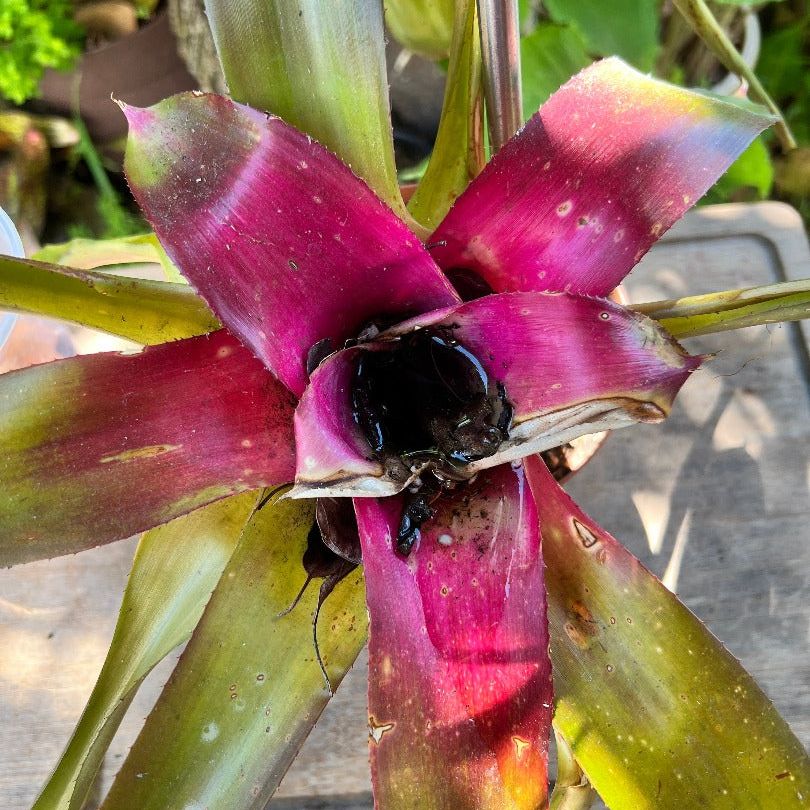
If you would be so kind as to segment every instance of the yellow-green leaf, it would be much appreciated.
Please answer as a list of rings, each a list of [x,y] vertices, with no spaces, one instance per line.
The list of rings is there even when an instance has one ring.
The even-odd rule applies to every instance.
[[[135,743],[103,805],[103,810],[159,810],[194,807],[218,810],[263,808],[329,698],[329,691],[315,657],[312,621],[318,598],[318,579],[311,583],[298,603],[288,612],[307,577],[302,561],[314,515],[314,501],[273,500],[254,514],[174,672]],[[364,581],[357,568],[324,601],[318,626],[319,649],[333,686],[337,686],[365,642],[367,626]]]
[[[149,263],[159,263],[163,268],[166,280],[184,283],[184,280],[175,266],[171,262],[153,232],[140,235],[110,239],[98,239],[76,238],[67,242],[47,245],[36,252],[30,258],[49,263],[63,265],[77,269],[103,269],[115,270],[132,264]]]
[[[435,145],[426,171],[408,207],[417,221],[431,229],[439,224],[455,200],[483,167],[483,108],[481,90],[481,54],[475,0],[459,0],[456,4],[456,18],[442,115]]]
[[[799,320],[810,317],[810,278],[753,288],[738,289],[636,305],[632,308],[657,320],[672,336],[680,339],[757,325]]]
[[[207,333],[219,328],[219,323],[204,303],[189,286],[183,284],[127,278],[90,270],[79,270],[37,261],[0,256],[0,309],[54,317],[97,329],[147,345],[151,345]]]
[[[144,534],[137,549],[109,652],[89,701],[61,759],[34,805],[33,810],[77,810],[83,805],[106,751],[121,720],[145,675],[175,647],[187,639],[197,622],[232,552],[257,500],[257,492],[232,497],[211,505]]]
[[[589,519],[561,489],[537,457],[527,460],[527,472],[538,509],[545,561],[555,698],[554,723],[589,780],[611,810],[683,810],[688,807],[717,810],[791,810],[805,807],[810,793],[810,760],[799,742],[753,679],[696,617],[615,539]]]
[[[454,0],[385,0],[385,21],[394,38],[407,49],[431,58],[440,59],[447,56],[451,46],[454,21]]]

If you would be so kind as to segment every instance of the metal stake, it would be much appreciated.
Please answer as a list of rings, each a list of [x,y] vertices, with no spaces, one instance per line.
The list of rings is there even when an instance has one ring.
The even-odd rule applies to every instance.
[[[482,50],[484,89],[491,149],[494,154],[512,137],[522,124],[521,78],[520,61],[518,0],[477,0],[480,23]]]

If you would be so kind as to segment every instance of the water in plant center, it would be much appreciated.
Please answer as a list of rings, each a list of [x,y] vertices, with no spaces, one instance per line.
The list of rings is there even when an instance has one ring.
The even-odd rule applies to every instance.
[[[352,393],[353,413],[374,454],[387,460],[398,459],[409,473],[420,472],[409,489],[399,531],[398,548],[404,554],[409,553],[418,535],[419,526],[433,515],[431,504],[444,490],[460,485],[470,477],[466,468],[470,463],[493,455],[508,436],[512,413],[504,387],[490,378],[479,359],[453,336],[450,328],[423,328],[408,334],[362,353],[357,363]]]

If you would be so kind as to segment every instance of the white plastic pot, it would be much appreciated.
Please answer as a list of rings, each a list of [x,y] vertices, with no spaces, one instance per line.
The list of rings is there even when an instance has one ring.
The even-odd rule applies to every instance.
[[[24,258],[24,248],[20,237],[11,219],[1,207],[0,210],[0,254]],[[4,345],[10,334],[16,320],[16,316],[10,313],[0,313],[0,348]]]

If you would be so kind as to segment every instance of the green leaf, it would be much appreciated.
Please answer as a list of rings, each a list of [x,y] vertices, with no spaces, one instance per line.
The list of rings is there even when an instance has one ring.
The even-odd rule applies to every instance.
[[[190,636],[232,552],[257,500],[257,492],[252,492],[226,499],[144,534],[137,549],[109,652],[84,712],[58,765],[33,806],[33,810],[79,810],[85,801],[108,747],[123,716],[145,675],[174,648]]]
[[[809,80],[807,71],[810,64],[810,57],[804,53],[804,44],[807,33],[810,28],[810,21],[805,19],[800,22],[783,28],[767,32],[763,39],[761,51],[757,64],[757,72],[764,79],[775,98],[784,99],[800,93],[808,87]]]
[[[529,35],[521,39],[521,47],[523,110],[524,119],[530,118],[550,96],[555,91],[572,76],[591,63],[584,41],[577,31],[572,27],[550,23],[542,23]]]
[[[658,50],[660,0],[613,0],[609,3],[599,0],[546,0],[544,5],[553,21],[574,26],[583,37],[589,50],[600,56],[618,55],[643,71],[651,71]]]
[[[166,280],[187,283],[166,253],[154,233],[111,239],[95,239],[77,238],[64,243],[46,245],[29,258],[49,263],[65,265],[76,269],[95,269],[116,270],[132,264],[149,263],[158,263],[162,266]]]
[[[691,337],[757,325],[799,320],[810,317],[810,279],[751,288],[739,289],[637,305],[632,308],[658,321],[675,338]]]
[[[803,807],[810,792],[810,758],[765,695],[738,662],[682,604],[618,542],[582,513],[551,477],[543,463],[533,459],[526,466],[538,508],[546,568],[556,704],[554,722],[590,781],[611,810],[710,808],[718,810]]]
[[[36,261],[0,256],[0,309],[48,316],[74,322],[147,345],[151,345],[210,332],[220,327],[218,322],[202,300],[185,284],[142,280],[108,275],[102,272],[84,271]]]
[[[154,12],[159,3],[159,0],[134,0],[134,5],[139,18],[145,19],[151,16]]]
[[[385,21],[394,38],[407,49],[433,59],[440,59],[446,57],[450,49],[454,24],[454,0],[385,0]]]
[[[189,807],[210,809],[263,808],[330,696],[314,650],[312,620],[318,597],[318,581],[309,584],[299,602],[289,611],[307,577],[302,561],[314,515],[314,501],[274,500],[254,514],[168,684],[130,752],[103,806],[104,810],[160,810]],[[367,621],[363,576],[357,568],[324,601],[318,626],[319,649],[332,684],[336,687],[366,641]]]
[[[763,39],[761,52],[757,65],[757,72],[774,97],[784,108],[786,118],[800,143],[807,144],[810,140],[810,57],[805,46],[810,28],[810,20],[806,15],[793,24],[783,28],[767,32]]]
[[[337,154],[398,214],[408,216],[397,185],[389,107],[382,6],[379,0],[247,0],[235,3],[231,0],[206,0],[206,7],[222,65],[232,96],[237,100],[275,114],[310,135]]]
[[[419,182],[425,174],[429,163],[429,156],[424,158],[415,165],[403,168],[398,171],[398,179],[400,184],[414,184]]]
[[[419,222],[432,230],[440,223],[454,201],[484,166],[482,142],[478,136],[483,130],[481,94],[481,57],[475,0],[459,0],[441,120],[433,152],[424,175],[408,206],[410,211]]]
[[[761,138],[754,140],[751,144],[731,166],[726,173],[707,194],[706,202],[720,202],[727,201],[736,193],[747,190],[753,190],[757,199],[766,199],[769,195],[773,186],[774,174],[774,168],[768,150]]]
[[[537,22],[537,18],[539,13],[539,0],[518,0],[518,15],[520,30],[522,35],[529,34],[534,28]]]
[[[96,187],[97,197],[95,206],[99,221],[94,233],[105,239],[123,238],[132,235],[136,235],[145,228],[146,224],[140,215],[126,206],[121,196],[114,186],[108,174],[99,151],[92,139],[88,129],[81,117],[76,114],[73,123],[80,136],[74,153],[82,158]]]

